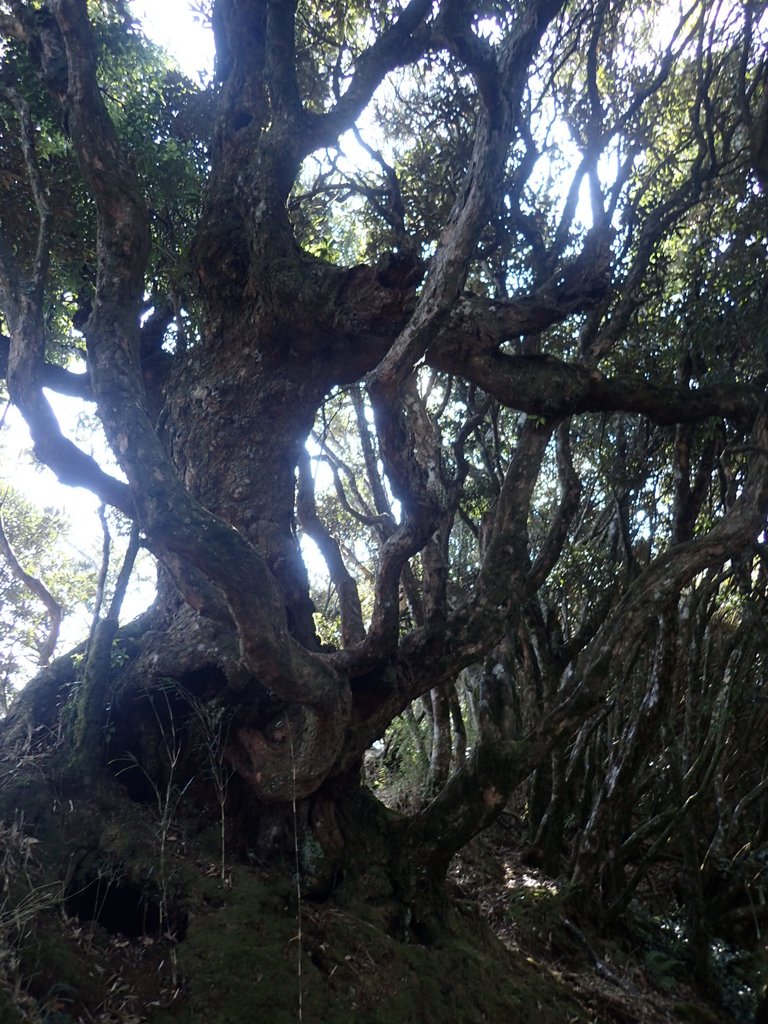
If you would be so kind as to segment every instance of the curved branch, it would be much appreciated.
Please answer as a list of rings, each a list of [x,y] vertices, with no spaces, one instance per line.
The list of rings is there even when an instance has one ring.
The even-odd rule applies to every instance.
[[[768,423],[762,413],[756,421],[753,433],[754,446],[749,469],[749,478],[743,492],[726,515],[705,535],[674,546],[662,554],[632,583],[612,614],[590,643],[581,657],[578,677],[560,703],[543,722],[541,728],[561,736],[572,727],[574,716],[582,717],[584,708],[593,706],[601,698],[611,664],[622,660],[664,603],[675,597],[683,586],[701,572],[733,558],[742,549],[751,547],[764,529],[768,506]]]
[[[332,145],[343,132],[351,127],[371,100],[375,91],[388,72],[419,57],[426,47],[427,38],[419,40],[416,34],[423,26],[433,7],[432,0],[410,0],[407,6],[390,28],[381,34],[372,45],[361,54],[357,61],[357,66],[347,89],[331,110],[321,115],[305,113],[303,117],[305,134],[304,154]]]
[[[473,71],[482,101],[469,165],[463,186],[450,214],[413,315],[373,374],[374,386],[391,392],[403,384],[449,315],[465,284],[469,267],[480,233],[485,226],[495,203],[519,111],[528,66],[537,42],[563,4],[563,0],[528,0],[515,23],[515,29],[502,46],[500,67],[482,60],[480,69]]]
[[[706,385],[693,389],[683,385],[658,384],[642,377],[607,377],[595,369],[567,363],[548,355],[511,355],[500,351],[494,342],[482,336],[471,338],[465,335],[460,339],[447,335],[444,344],[431,346],[426,358],[428,365],[447,372],[460,374],[508,407],[536,415],[562,417],[583,412],[632,412],[644,414],[656,424],[671,425],[680,422],[697,422],[712,416],[730,417],[743,424],[752,424],[762,399],[761,382],[746,384],[729,383]]]
[[[50,261],[50,247],[52,223],[52,213],[49,205],[47,190],[44,183],[37,158],[35,132],[27,102],[13,88],[3,88],[1,92],[13,106],[18,116],[20,128],[20,142],[35,208],[38,216],[38,235],[32,274],[28,289],[28,300],[37,306],[42,302]]]
[[[504,734],[504,727],[492,729],[486,740],[477,743],[468,762],[450,780],[435,800],[411,822],[407,842],[415,844],[426,858],[446,858],[497,815],[514,789],[526,778],[547,753],[576,733],[590,713],[600,704],[613,677],[611,667],[626,657],[653,619],[679,593],[681,588],[699,573],[730,558],[741,548],[749,547],[764,528],[768,507],[768,430],[764,416],[759,418],[754,431],[755,452],[750,467],[750,482],[732,510],[707,535],[676,546],[657,559],[632,585],[584,654],[582,671],[554,708],[522,739]]]
[[[135,515],[134,503],[128,486],[102,470],[94,458],[83,451],[63,434],[53,409],[41,390],[45,379],[40,382],[36,366],[26,366],[24,350],[30,337],[34,336],[34,327],[23,323],[12,331],[12,338],[19,339],[12,346],[7,375],[9,391],[12,401],[20,410],[30,430],[36,457],[53,471],[61,482],[69,486],[87,488],[105,503],[113,506],[132,519]],[[14,358],[14,347],[19,354]]]
[[[437,632],[427,626],[416,630],[403,640],[396,653],[371,644],[372,630],[363,646],[331,656],[333,661],[353,677],[362,677],[369,689],[371,668],[389,662],[393,652],[397,669],[380,701],[369,715],[364,709],[355,727],[358,733],[346,745],[358,757],[407,704],[425,691],[456,675],[458,671],[484,657],[489,647],[498,641],[519,613],[528,597],[526,578],[530,567],[527,525],[531,498],[548,443],[556,426],[554,422],[539,423],[529,420],[524,426],[506,475],[498,501],[494,525],[475,588],[465,601],[447,616],[443,629]],[[396,687],[389,685],[394,677],[397,681]]]
[[[94,401],[90,383],[90,379],[88,373],[76,373],[50,363],[44,363],[40,371],[41,386],[60,394],[78,398],[88,401]],[[7,379],[11,341],[8,336],[0,334],[0,379]]]
[[[41,647],[39,653],[39,664],[46,667],[49,663],[57,643],[63,612],[62,606],[55,599],[43,582],[24,570],[14,552],[6,533],[2,517],[0,515],[0,547],[14,576],[44,604],[48,613],[49,621],[49,631],[45,642]]]
[[[386,538],[381,548],[376,580],[372,622],[363,648],[377,660],[390,655],[396,650],[400,615],[399,590],[401,576],[409,559],[422,549],[438,526],[440,512],[445,503],[439,464],[439,453],[434,432],[416,387],[415,379],[411,377],[396,397],[375,385],[369,388],[378,434],[381,455],[387,476],[402,507],[402,521]],[[377,478],[376,467],[369,465],[372,481]],[[365,426],[361,423],[361,441],[365,435]]]
[[[298,469],[297,518],[300,529],[316,543],[326,563],[333,583],[338,593],[343,644],[346,648],[364,640],[365,630],[357,585],[345,566],[338,543],[318,515],[314,495],[314,482],[311,474],[309,453],[305,449],[301,452]]]
[[[129,516],[133,515],[133,505],[127,487],[101,470],[96,461],[63,436],[52,408],[41,390],[49,383],[75,384],[65,371],[45,364],[45,336],[43,304],[48,269],[51,216],[45,186],[38,163],[33,128],[26,103],[12,90],[5,90],[5,94],[15,108],[19,119],[23,155],[33,199],[38,215],[38,236],[31,276],[24,274],[7,239],[0,236],[0,297],[11,337],[0,339],[0,363],[7,378],[10,397],[27,421],[38,458],[52,469],[64,484],[88,487],[105,501],[118,507]],[[77,380],[78,389],[83,381]]]
[[[581,494],[581,481],[574,467],[570,447],[569,424],[565,423],[558,428],[556,454],[561,495],[560,502],[542,546],[528,575],[527,586],[531,592],[535,592],[548,575],[558,560],[567,537],[569,528],[578,508]]]

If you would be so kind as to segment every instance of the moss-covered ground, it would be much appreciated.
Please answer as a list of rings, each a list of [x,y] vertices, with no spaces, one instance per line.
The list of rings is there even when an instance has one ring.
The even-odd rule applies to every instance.
[[[521,835],[503,821],[456,859],[450,878],[451,905],[443,935],[429,946],[401,940],[391,926],[391,907],[378,907],[365,899],[313,900],[290,879],[255,862],[227,860],[222,878],[216,823],[178,813],[161,834],[155,808],[130,802],[118,789],[95,797],[61,798],[55,785],[30,768],[9,775],[0,789],[0,880],[4,895],[0,911],[0,1024],[237,1024],[311,1022],[318,1024],[425,1024],[498,1022],[528,1024],[660,1024],[665,1021],[727,1022],[738,1018],[695,994],[688,983],[684,966],[627,925],[620,936],[598,934],[568,917],[555,884],[521,865]]]

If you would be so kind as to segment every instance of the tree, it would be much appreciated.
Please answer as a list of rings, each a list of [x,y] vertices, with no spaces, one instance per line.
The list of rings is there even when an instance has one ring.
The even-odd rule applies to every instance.
[[[226,753],[242,813],[230,823],[267,857],[292,846],[291,807],[297,806],[302,842],[322,851],[321,874],[360,891],[384,876],[419,939],[439,930],[443,877],[452,854],[495,818],[528,779],[532,827],[557,862],[570,794],[580,794],[583,831],[571,868],[575,895],[600,882],[608,906],[624,905],[649,841],[634,835],[637,791],[614,785],[667,758],[681,803],[692,793],[691,757],[722,749],[722,733],[679,739],[675,715],[686,699],[676,676],[682,625],[692,606],[700,639],[731,600],[736,624],[719,623],[716,655],[763,706],[765,683],[727,655],[748,612],[765,602],[763,531],[768,504],[765,405],[765,137],[768,124],[764,5],[696,2],[677,23],[665,4],[575,1],[322,3],[215,0],[211,15],[217,53],[215,83],[195,89],[147,45],[118,0],[3,3],[2,155],[10,182],[0,242],[0,287],[8,393],[29,424],[38,457],[65,482],[88,488],[133,521],[160,566],[158,602],[123,638],[121,664],[101,662],[108,698],[80,703],[69,771],[93,773],[93,726],[109,703],[116,729],[98,767],[126,748],[149,776],[158,703],[135,701],[137,690],[167,694],[168,679],[227,713]],[[408,816],[389,815],[360,784],[363,754],[419,698],[432,730],[429,802]],[[94,403],[124,481],[62,436],[43,387]],[[339,620],[318,626],[296,530],[317,540],[335,592]],[[48,694],[76,677],[67,660],[30,687],[10,719],[53,714]],[[720,778],[747,797],[765,784],[757,759]],[[336,491],[315,494],[311,457],[328,463]],[[85,337],[85,373],[61,364],[79,341]],[[720,700],[714,675],[694,695],[710,709]],[[687,870],[697,863],[694,830],[683,837]],[[653,775],[642,795],[655,813]],[[670,823],[660,808],[654,842]]]
[[[2,703],[7,712],[7,701],[12,697],[11,680],[30,677],[29,663],[45,666],[53,655],[64,613],[87,600],[91,581],[86,562],[54,547],[70,526],[63,516],[50,509],[43,511],[26,502],[18,493],[8,487],[0,503],[0,548],[4,556],[0,568],[0,672],[2,676]]]

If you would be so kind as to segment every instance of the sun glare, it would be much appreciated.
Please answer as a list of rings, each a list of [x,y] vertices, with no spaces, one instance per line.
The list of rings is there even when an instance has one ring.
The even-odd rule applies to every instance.
[[[102,530],[98,515],[99,500],[88,491],[63,485],[50,470],[39,465],[32,454],[32,442],[25,422],[12,406],[6,414],[2,437],[0,485],[12,486],[40,508],[50,508],[65,512],[72,524],[69,535],[61,540],[61,552],[84,557],[98,567],[102,543]],[[150,38],[171,53],[183,71],[192,78],[209,79],[213,68],[213,40],[211,31],[194,12],[188,0],[138,0],[130,4],[132,12]],[[48,392],[47,394],[65,436],[84,445],[107,472],[120,475],[101,433],[90,428],[86,438],[80,423],[83,413],[91,412],[78,401]],[[126,622],[148,606],[154,595],[153,572],[149,564],[138,565],[120,617]],[[78,643],[88,631],[91,613],[84,609],[64,619],[57,650],[64,650]]]
[[[163,0],[159,3],[155,0],[134,0],[130,4],[130,9],[143,28],[147,36],[174,56],[183,71],[192,78],[208,79],[212,76],[214,51],[212,32],[200,15],[195,13],[188,0]]]

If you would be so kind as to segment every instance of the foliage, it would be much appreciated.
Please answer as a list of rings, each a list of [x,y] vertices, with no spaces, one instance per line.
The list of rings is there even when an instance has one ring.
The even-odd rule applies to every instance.
[[[9,541],[22,566],[35,575],[41,578],[62,605],[65,613],[72,612],[90,599],[93,586],[93,572],[87,560],[66,550],[64,540],[70,525],[63,514],[53,509],[38,509],[10,487],[6,487],[0,511]],[[30,663],[35,663],[46,638],[48,627],[46,609],[39,600],[16,576],[4,559],[0,567],[0,671],[2,675],[4,701],[13,699],[14,681],[21,675],[29,675]]]
[[[28,422],[40,460],[122,513],[160,564],[158,600],[135,638],[111,621],[83,735],[100,737],[107,704],[113,725],[104,752],[92,750],[97,775],[117,756],[136,766],[161,820],[163,880],[181,770],[195,761],[194,721],[208,749],[223,879],[227,849],[290,865],[301,840],[310,889],[340,898],[356,885],[394,902],[391,933],[428,944],[445,922],[443,881],[451,856],[513,805],[524,819],[533,858],[560,883],[574,914],[610,925],[662,892],[694,978],[706,989],[721,947],[753,947],[763,932],[767,826],[765,800],[768,423],[765,418],[768,138],[768,25],[763,2],[695,2],[680,12],[661,0],[491,3],[218,2],[196,6],[217,44],[215,83],[190,83],[141,34],[121,2],[2,4],[0,160],[11,185],[0,238],[1,348],[10,397]],[[61,436],[43,384],[94,403],[120,474]],[[30,716],[54,728],[55,710],[31,687]],[[87,374],[75,373],[66,354],[85,348]],[[660,976],[675,978],[665,950],[651,958]]]

